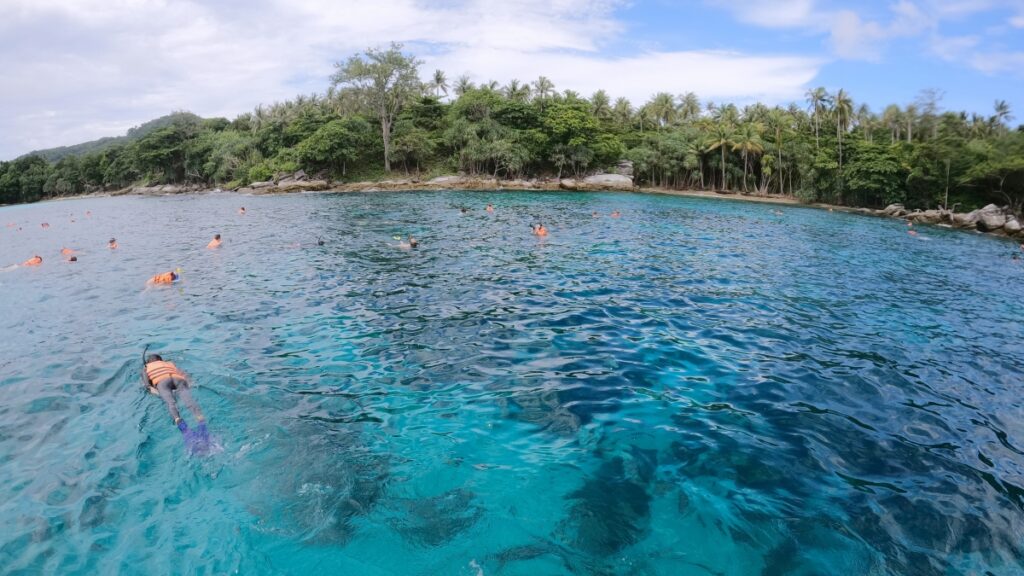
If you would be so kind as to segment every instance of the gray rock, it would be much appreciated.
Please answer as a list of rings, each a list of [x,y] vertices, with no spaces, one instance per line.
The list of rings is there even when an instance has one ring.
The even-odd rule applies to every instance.
[[[559,181],[559,188],[566,190],[579,190],[578,182],[573,179],[563,179]]]
[[[437,185],[451,185],[456,184],[460,182],[464,179],[462,176],[456,176],[451,175],[447,176],[439,176],[432,179],[427,182],[428,184]]]
[[[619,174],[599,174],[585,178],[584,183],[589,186],[594,186],[633,189],[633,181],[630,177]]]
[[[632,161],[628,160],[623,160],[618,163],[616,168],[615,173],[632,178],[634,173],[634,166]]]
[[[975,228],[979,218],[980,211],[976,210],[969,213],[954,213],[952,216],[952,223],[955,228]]]
[[[992,231],[1001,229],[1005,224],[1007,219],[1005,214],[1003,214],[1002,210],[991,205],[982,209],[979,215],[977,223],[977,229],[984,231]]]
[[[273,181],[267,181],[263,182],[254,182],[249,185],[249,188],[256,189],[266,188],[274,185]]]
[[[887,206],[882,212],[884,214],[888,216],[898,216],[900,212],[905,212],[905,209],[903,205],[898,203],[894,203]]]
[[[1020,222],[1015,217],[1011,216],[1006,219],[1003,229],[1008,235],[1013,235],[1020,234],[1023,228]]]

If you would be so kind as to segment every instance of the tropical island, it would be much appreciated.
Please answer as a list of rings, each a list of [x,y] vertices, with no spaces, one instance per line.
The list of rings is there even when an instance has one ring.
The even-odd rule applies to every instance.
[[[639,106],[600,90],[586,97],[571,90],[560,91],[543,75],[533,82],[474,84],[465,76],[452,80],[440,69],[423,79],[419,60],[394,43],[387,49],[371,49],[337,64],[327,91],[257,108],[230,120],[177,112],[130,130],[126,136],[31,153],[0,165],[0,203],[20,203],[100,191],[229,189],[260,190],[413,188],[427,184],[468,188],[478,178],[488,187],[571,188],[586,177],[611,173],[613,177],[590,179],[595,187],[704,191],[868,208],[890,207],[889,213],[901,216],[918,209],[924,221],[957,223],[953,210],[964,212],[988,205],[988,212],[999,212],[1009,235],[1021,232],[1016,218],[1024,207],[1024,126],[1010,128],[1014,118],[1006,101],[996,101],[991,115],[941,109],[941,91],[924,89],[914,103],[873,111],[844,90],[809,89],[805,102],[773,107],[701,101],[697,94],[658,93]]]

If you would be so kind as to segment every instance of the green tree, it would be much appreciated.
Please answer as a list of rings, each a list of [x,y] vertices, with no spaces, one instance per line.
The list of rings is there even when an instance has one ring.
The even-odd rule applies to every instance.
[[[361,56],[353,56],[344,63],[336,63],[337,71],[332,78],[333,85],[346,85],[358,92],[379,120],[384,150],[384,170],[390,173],[391,141],[392,127],[396,118],[408,101],[419,93],[420,83],[417,73],[420,61],[412,56],[407,56],[401,52],[401,44],[392,43],[389,50],[369,49]]]

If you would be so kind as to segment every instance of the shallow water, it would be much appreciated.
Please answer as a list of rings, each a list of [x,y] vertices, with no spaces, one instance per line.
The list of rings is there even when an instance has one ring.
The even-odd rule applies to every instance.
[[[622,194],[445,192],[245,197],[227,195],[92,199],[0,208],[0,267],[41,254],[43,266],[0,271],[0,567],[10,574],[506,574],[1014,574],[1024,572],[1024,424],[1021,395],[1024,354],[1024,266],[1010,264],[1011,243],[932,227],[911,238],[900,222],[812,210],[699,199]],[[223,453],[190,458],[160,401],[140,386],[140,354],[147,343],[190,373]],[[180,265],[185,271],[181,284],[144,290],[147,277]],[[418,251],[399,250],[393,236],[409,232],[423,240]],[[528,224],[541,218],[552,232],[544,241],[530,235]],[[77,264],[60,262],[62,245],[81,249]],[[220,251],[203,248],[215,231],[225,235]],[[116,235],[120,250],[104,247]]]

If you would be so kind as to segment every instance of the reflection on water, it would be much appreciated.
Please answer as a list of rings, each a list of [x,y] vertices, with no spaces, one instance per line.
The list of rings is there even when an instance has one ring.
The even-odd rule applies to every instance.
[[[238,216],[235,195],[94,199],[2,208],[0,218],[24,228],[0,228],[0,267],[41,253],[44,266],[0,271],[0,474],[7,496],[0,501],[0,561],[7,573],[77,573],[640,574],[1010,574],[1023,572],[1024,465],[1020,366],[1024,365],[1024,270],[1008,263],[1007,246],[993,239],[934,228],[927,243],[906,235],[899,223],[798,208],[777,215],[767,206],[628,194],[446,192],[246,197],[247,216]],[[161,404],[141,390],[139,353],[148,343],[195,377],[195,393],[225,451],[190,459]],[[170,288],[143,290],[146,278],[180,265],[185,280]],[[412,234],[422,241],[418,250],[399,250],[395,236]],[[542,219],[552,232],[545,240],[531,236],[528,225]],[[61,246],[80,249],[74,265],[60,262]],[[221,250],[203,248],[213,233],[224,235]],[[622,219],[591,218],[619,209]]]

